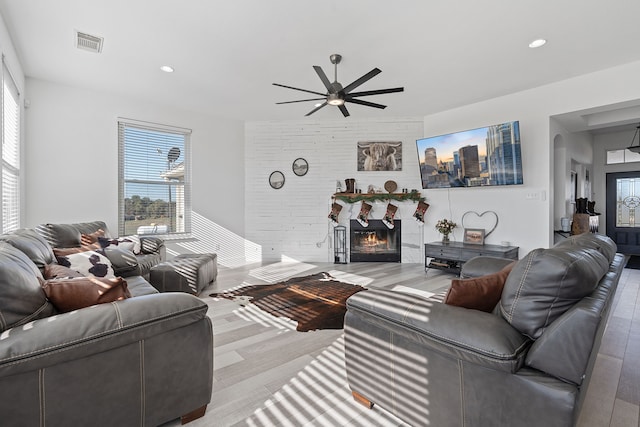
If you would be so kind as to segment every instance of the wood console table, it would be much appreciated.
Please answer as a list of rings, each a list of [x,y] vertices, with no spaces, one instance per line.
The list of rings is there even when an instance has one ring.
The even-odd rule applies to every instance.
[[[519,247],[513,246],[492,245],[488,244],[482,245],[465,244],[460,242],[454,242],[444,243],[437,241],[438,242],[425,243],[425,269],[434,268],[452,272],[459,275],[462,265],[471,258],[482,255],[486,256],[490,256],[518,260]]]

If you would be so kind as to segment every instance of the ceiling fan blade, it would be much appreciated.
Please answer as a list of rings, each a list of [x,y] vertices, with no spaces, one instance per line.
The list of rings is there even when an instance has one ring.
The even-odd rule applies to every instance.
[[[313,66],[314,69],[324,85],[329,92],[331,89],[331,83],[324,72],[321,67],[317,66]]]
[[[384,105],[379,104],[361,100],[359,99],[347,99],[344,101],[371,107],[383,109],[387,107]]]
[[[352,90],[361,85],[381,72],[381,70],[377,68],[375,68],[369,72],[353,82],[345,87],[344,88],[344,93],[348,93]]]
[[[340,105],[339,108],[342,113],[344,117],[346,117],[350,116],[349,112],[348,111],[344,105]]]
[[[315,108],[311,111],[304,116],[309,116],[325,106],[328,105],[327,102],[325,102],[319,106]]]
[[[276,102],[276,104],[286,104],[302,102],[311,101],[324,100],[327,98],[325,97],[321,98],[316,98],[299,100],[282,102]]]
[[[405,88],[401,87],[396,87],[398,88],[394,88],[378,90],[367,91],[357,92],[350,93],[345,96],[345,98],[365,96],[382,94],[399,92],[403,92]]]
[[[290,89],[301,91],[318,95],[322,96],[326,96],[327,95],[319,92],[317,92],[298,88],[280,84],[274,83],[273,84],[273,85]]]

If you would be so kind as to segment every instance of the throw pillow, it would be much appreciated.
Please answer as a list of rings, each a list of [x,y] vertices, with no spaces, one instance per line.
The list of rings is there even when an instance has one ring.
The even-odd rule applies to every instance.
[[[105,236],[105,231],[101,229],[98,229],[98,230],[92,233],[87,234],[83,233],[81,235],[81,244],[85,246],[87,246],[98,243],[98,239]]]
[[[80,246],[81,247],[59,248],[53,248],[53,251],[56,257],[66,256],[72,254],[89,251],[92,251],[102,249],[98,243],[93,244]]]
[[[495,273],[479,277],[466,279],[453,279],[451,286],[445,298],[444,303],[450,305],[479,310],[491,313],[500,300],[503,288],[507,278],[515,263],[514,261]]]
[[[83,308],[98,304],[122,300],[131,297],[126,281],[120,277],[110,279],[91,277],[72,277],[74,278],[54,279],[46,280],[42,282],[42,287],[47,297],[60,312],[66,312]]]
[[[112,246],[117,246],[122,249],[130,251],[139,256],[141,249],[140,238],[136,235],[130,236],[122,237],[115,239],[110,239],[102,237],[99,238],[98,241],[100,245],[103,249]]]
[[[44,279],[55,279],[64,278],[79,277],[83,277],[83,275],[76,271],[68,267],[62,265],[56,264],[47,264],[44,268]]]
[[[111,263],[107,257],[102,253],[98,251],[87,251],[83,252],[57,257],[58,264],[68,267],[85,276],[91,275],[96,277],[113,278],[115,277],[114,271]]]

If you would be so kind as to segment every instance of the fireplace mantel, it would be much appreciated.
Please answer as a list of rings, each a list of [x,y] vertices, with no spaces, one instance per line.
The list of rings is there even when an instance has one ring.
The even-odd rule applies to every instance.
[[[337,193],[333,194],[332,198],[348,203],[355,203],[361,201],[385,201],[389,200],[400,201],[412,201],[416,202],[426,200],[418,191],[412,191],[414,192],[402,193]]]

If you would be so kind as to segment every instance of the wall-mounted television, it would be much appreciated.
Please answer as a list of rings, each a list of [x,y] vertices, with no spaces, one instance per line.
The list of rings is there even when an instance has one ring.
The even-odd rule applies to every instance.
[[[521,146],[519,124],[518,120],[490,126],[442,135],[423,138],[416,141],[423,189],[462,187],[475,187],[523,184]]]

